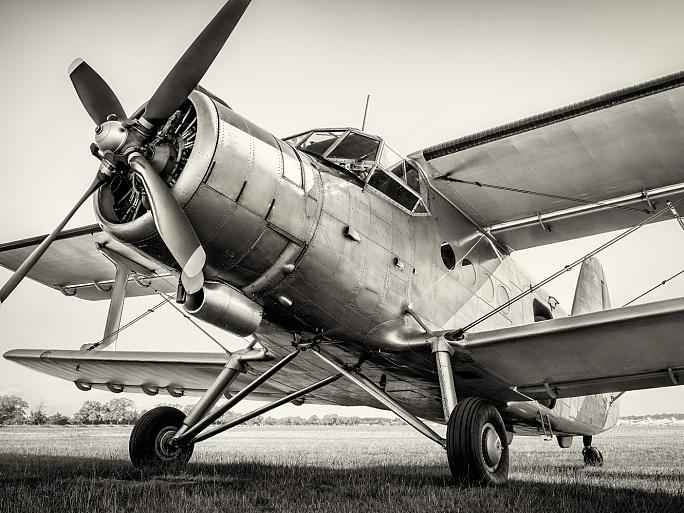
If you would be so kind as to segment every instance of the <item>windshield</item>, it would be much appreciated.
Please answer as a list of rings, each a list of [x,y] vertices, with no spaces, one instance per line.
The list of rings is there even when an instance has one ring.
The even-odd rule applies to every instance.
[[[344,132],[340,131],[326,131],[324,132],[314,132],[299,146],[303,150],[308,151],[322,156],[337,140]]]
[[[349,133],[326,157],[330,159],[342,159],[353,160],[359,162],[368,160],[375,161],[375,157],[379,146],[379,141],[356,133]]]
[[[370,173],[377,167],[387,171],[391,170],[404,183],[408,182],[415,191],[418,186],[408,177],[408,172],[403,166],[403,157],[386,144],[378,137],[363,133],[353,128],[345,129],[319,129],[285,138],[284,140],[300,150],[312,153],[324,158],[345,169],[364,182],[368,179]]]

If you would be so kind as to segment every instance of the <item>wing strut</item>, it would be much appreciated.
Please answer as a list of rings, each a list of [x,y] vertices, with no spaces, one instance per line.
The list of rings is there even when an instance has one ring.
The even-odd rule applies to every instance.
[[[111,295],[107,317],[105,325],[104,335],[102,340],[93,344],[85,344],[81,346],[81,350],[101,350],[116,342],[118,338],[118,334],[120,330],[121,320],[129,275],[132,271],[131,266],[132,262],[128,259],[104,247],[99,247],[100,251],[114,264],[116,270],[113,284],[108,286],[111,291]],[[95,286],[99,289],[101,285],[95,283]]]
[[[422,421],[409,412],[392,398],[388,394],[360,372],[354,369],[348,370],[328,357],[323,355],[319,350],[315,349],[311,352],[338,372],[342,374],[348,379],[361,388],[389,409],[415,429],[428,438],[432,440],[446,449],[446,440],[437,433]]]

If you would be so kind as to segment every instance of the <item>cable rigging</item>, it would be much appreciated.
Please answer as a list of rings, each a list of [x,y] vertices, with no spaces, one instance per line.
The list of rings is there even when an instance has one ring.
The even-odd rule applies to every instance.
[[[617,208],[647,214],[653,214],[655,210],[643,208],[636,208],[624,205],[614,204],[609,204],[604,202],[559,195],[504,186],[491,184],[475,181],[465,180],[451,177],[446,175],[437,177],[435,179],[452,182],[478,186],[478,187],[487,188],[537,196],[575,202],[590,205],[603,206],[607,208]]]

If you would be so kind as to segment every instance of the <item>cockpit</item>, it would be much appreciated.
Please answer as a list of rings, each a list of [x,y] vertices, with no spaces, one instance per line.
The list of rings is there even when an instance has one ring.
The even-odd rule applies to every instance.
[[[315,129],[286,138],[283,140],[303,152],[315,155],[347,171],[365,185],[372,187],[392,201],[413,214],[427,214],[421,195],[419,174],[416,167],[395,151],[380,138],[352,128],[343,129]]]

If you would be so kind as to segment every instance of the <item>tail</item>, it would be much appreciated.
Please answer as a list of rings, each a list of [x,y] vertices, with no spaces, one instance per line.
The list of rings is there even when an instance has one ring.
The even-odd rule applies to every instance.
[[[606,279],[602,266],[596,256],[583,261],[576,286],[571,315],[577,315],[610,309],[611,305]],[[605,407],[605,417],[603,430],[608,429],[617,423],[619,416],[619,394],[601,394],[595,399]]]
[[[575,292],[571,315],[577,315],[610,309],[611,305],[607,284],[602,266],[597,257],[591,257],[583,262],[580,271]]]

